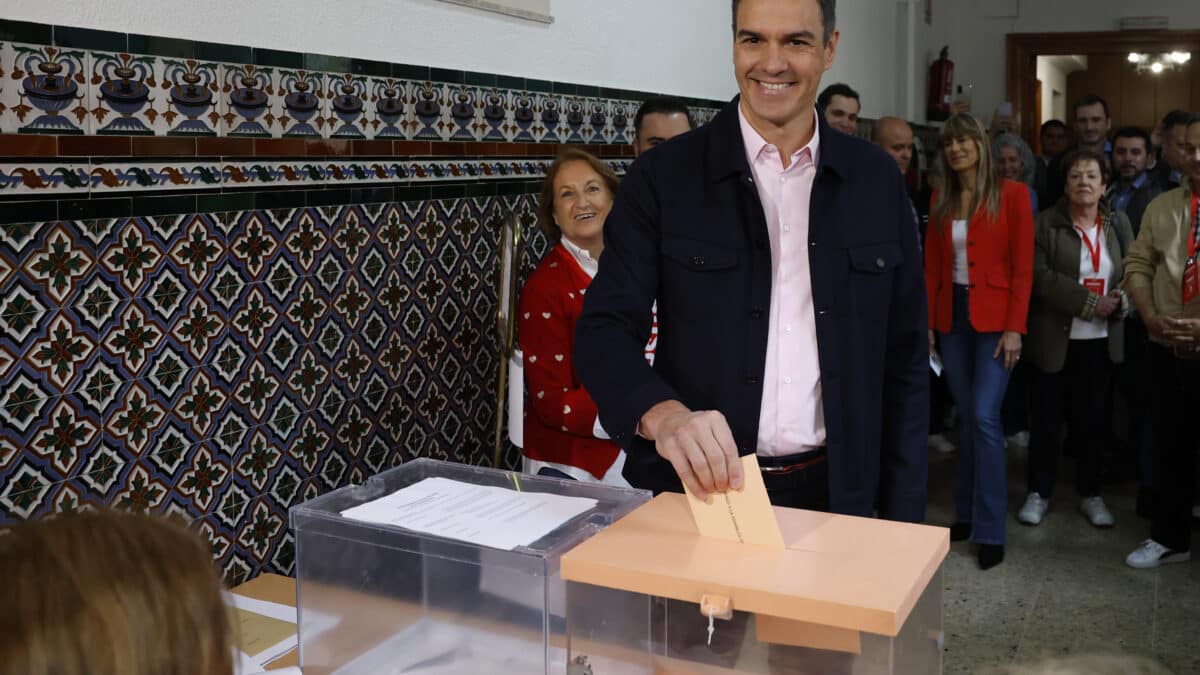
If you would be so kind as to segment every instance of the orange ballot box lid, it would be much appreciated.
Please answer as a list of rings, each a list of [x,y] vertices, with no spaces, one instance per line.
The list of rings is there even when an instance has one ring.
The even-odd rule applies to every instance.
[[[949,531],[945,528],[774,507],[785,546],[781,549],[700,536],[684,495],[665,492],[561,556],[561,574],[564,579],[618,590],[697,603],[697,612],[704,596],[730,599],[731,610],[784,620],[896,637],[949,551]]]

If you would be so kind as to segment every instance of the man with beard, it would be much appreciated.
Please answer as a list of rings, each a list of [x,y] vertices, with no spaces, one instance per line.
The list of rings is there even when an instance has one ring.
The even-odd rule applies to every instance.
[[[1112,163],[1116,178],[1106,195],[1112,208],[1124,212],[1129,216],[1135,236],[1139,231],[1142,216],[1148,204],[1162,192],[1162,188],[1146,170],[1151,146],[1150,134],[1138,127],[1124,127],[1115,132],[1113,140]]]
[[[1127,446],[1123,448],[1112,441],[1113,456],[1106,470],[1106,478],[1114,483],[1134,479],[1141,473],[1142,486],[1139,496],[1140,511],[1146,514],[1151,486],[1150,426],[1148,418],[1148,402],[1153,392],[1147,360],[1148,336],[1145,325],[1135,313],[1125,320],[1124,344],[1125,360],[1119,368],[1116,383],[1125,395],[1128,413]],[[1123,127],[1114,134],[1112,160],[1116,177],[1105,196],[1113,209],[1125,212],[1129,218],[1135,236],[1139,233],[1144,212],[1150,203],[1162,193],[1162,188],[1146,169],[1152,141],[1149,133],[1139,127]]]

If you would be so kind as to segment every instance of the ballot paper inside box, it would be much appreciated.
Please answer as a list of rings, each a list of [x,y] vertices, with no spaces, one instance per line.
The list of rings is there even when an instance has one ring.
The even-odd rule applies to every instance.
[[[562,575],[567,581],[569,657],[576,672],[590,675],[692,673],[818,673],[836,675],[917,675],[940,673],[943,641],[941,567],[949,548],[948,529],[789,509],[775,508],[785,548],[751,545],[699,536],[683,495],[662,494],[562,557]]]
[[[365,485],[347,487],[291,508],[290,518],[295,534],[300,663],[306,673],[381,675],[405,673],[567,673],[569,668],[566,629],[565,584],[559,573],[561,555],[649,500],[648,492],[530,476],[422,458],[370,478]],[[562,497],[578,498],[585,508],[564,512],[564,521],[522,543],[512,532],[526,531],[539,512],[563,506],[551,500]],[[308,616],[336,617],[336,626],[319,633],[308,631]],[[385,522],[397,512],[418,522]],[[523,500],[531,498],[535,513],[521,514]],[[437,504],[421,513],[414,504]],[[415,495],[406,505],[394,496]],[[500,521],[489,526],[488,511]]]

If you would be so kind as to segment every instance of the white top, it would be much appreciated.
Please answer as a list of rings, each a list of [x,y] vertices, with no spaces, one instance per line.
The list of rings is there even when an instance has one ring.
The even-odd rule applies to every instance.
[[[968,221],[964,219],[952,221],[952,240],[954,252],[953,281],[956,285],[969,286],[969,277],[967,251],[967,231]]]
[[[592,257],[589,251],[576,244],[564,235],[561,237],[560,241],[584,271],[590,278],[594,278],[598,270],[598,261]]]
[[[1100,235],[1100,269],[1098,274],[1094,269],[1090,251],[1087,244],[1082,239],[1083,235],[1095,246],[1096,229],[1092,226],[1081,235],[1079,230],[1075,229],[1076,234],[1081,236],[1080,247],[1080,257],[1078,279],[1081,284],[1088,278],[1100,278],[1105,280],[1105,294],[1112,291],[1112,283],[1113,263],[1104,244],[1103,229]],[[1086,321],[1077,317],[1072,320],[1070,339],[1075,340],[1086,340],[1106,338],[1108,334],[1108,319],[1096,317],[1090,321]]]

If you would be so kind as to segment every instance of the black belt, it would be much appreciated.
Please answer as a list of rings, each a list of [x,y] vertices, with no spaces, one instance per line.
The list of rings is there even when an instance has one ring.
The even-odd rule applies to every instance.
[[[774,475],[785,474],[806,469],[825,461],[826,457],[826,447],[821,447],[811,451],[784,456],[758,456],[760,468],[763,473]]]

